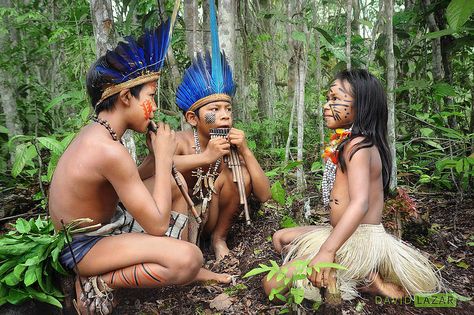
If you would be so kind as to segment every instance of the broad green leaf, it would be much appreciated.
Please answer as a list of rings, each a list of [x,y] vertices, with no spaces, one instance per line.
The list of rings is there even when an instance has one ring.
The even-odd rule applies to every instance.
[[[332,36],[325,30],[319,27],[315,27],[316,30],[324,37],[326,41],[332,45],[333,43],[334,45],[334,40]]]
[[[456,164],[456,170],[458,174],[460,174],[468,170],[469,169],[469,165],[465,159],[460,159]]]
[[[38,137],[37,140],[44,146],[57,155],[61,155],[63,151],[63,147],[60,142],[53,138],[49,137]]]
[[[16,265],[18,263],[14,260],[12,259],[5,262],[1,262],[3,263],[0,265],[0,278],[7,272],[8,272],[13,269]]]
[[[455,30],[451,28],[447,28],[447,29],[442,30],[428,33],[422,38],[432,40],[443,36],[450,35],[457,32]]]
[[[446,18],[451,28],[457,30],[465,24],[471,15],[474,11],[474,1],[470,0],[452,0],[448,6],[446,12]]]
[[[456,92],[452,86],[446,83],[438,83],[434,85],[433,86],[434,92],[436,96],[441,97],[439,98],[450,96],[456,96]]]
[[[442,146],[439,144],[431,140],[424,140],[422,141],[429,145],[433,147],[438,149],[443,150]]]
[[[16,305],[28,299],[29,295],[25,292],[21,290],[13,288],[11,289],[10,289],[8,294],[7,301],[12,304]]]
[[[21,264],[15,267],[13,272],[17,278],[21,279],[23,275],[23,273],[26,269],[27,267],[25,265]]]
[[[12,169],[12,173],[13,177],[15,177],[21,172],[25,165],[27,156],[26,155],[27,144],[23,143],[16,147],[14,162]]]
[[[45,106],[44,111],[46,113],[53,107],[58,104],[63,100],[71,97],[70,96],[70,95],[66,93],[67,94],[63,94],[53,99]]]
[[[425,137],[429,137],[434,131],[432,129],[428,128],[420,128],[420,131],[421,135]]]
[[[51,182],[55,169],[59,160],[60,156],[53,153],[48,164],[47,173],[47,181],[50,182]]]
[[[15,224],[15,227],[18,232],[22,234],[30,232],[31,228],[29,224],[25,219],[21,218],[17,219],[17,220]]]
[[[6,126],[0,125],[0,133],[7,134],[9,134],[9,130],[5,127]]]
[[[286,193],[282,186],[281,182],[280,181],[276,181],[271,187],[272,198],[276,201],[282,206],[286,205],[285,204],[286,197]]]
[[[291,288],[290,290],[290,294],[292,294],[294,298],[295,303],[297,304],[301,304],[304,298],[304,289],[302,288]]]
[[[70,143],[74,138],[76,135],[76,133],[70,133],[66,135],[60,142],[63,149],[67,148]]]
[[[24,277],[24,282],[25,286],[29,286],[35,282],[37,281],[36,273],[35,272],[36,266],[30,266],[26,271]]]
[[[4,277],[3,276],[2,282],[3,282],[8,286],[13,287],[17,285],[21,280],[14,272],[12,272],[10,273]]]
[[[244,275],[243,278],[247,278],[250,277],[266,272],[268,272],[268,270],[264,270],[263,268],[255,268],[251,270]]]

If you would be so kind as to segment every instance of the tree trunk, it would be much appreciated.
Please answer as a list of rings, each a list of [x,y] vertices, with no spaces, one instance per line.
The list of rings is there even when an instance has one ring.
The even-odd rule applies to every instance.
[[[316,147],[316,152],[323,153],[325,136],[324,133],[324,128],[323,107],[320,103],[321,89],[321,50],[320,35],[318,31],[314,28],[315,53],[316,59],[316,76],[315,80],[316,90],[316,104],[315,104],[318,115],[318,120],[317,124],[320,137],[320,141],[317,148]],[[313,25],[317,27],[319,23],[318,14],[318,9],[317,2],[318,1],[314,0],[313,5]]]
[[[235,42],[236,38],[235,29],[235,22],[236,8],[234,0],[218,0],[219,7],[218,16],[219,39],[220,47],[225,53],[232,70],[234,71],[235,59]]]
[[[298,55],[297,66],[297,74],[296,85],[297,87],[295,91],[296,95],[297,107],[297,123],[298,127],[297,146],[297,160],[303,163],[303,157],[304,149],[303,151],[304,137],[304,124],[305,106],[304,101],[305,93],[306,67],[306,63],[307,56],[304,45],[302,43],[301,49]],[[306,183],[304,177],[304,170],[303,165],[300,165],[297,170],[297,188],[300,193],[304,192],[306,188]]]
[[[288,21],[286,25],[286,30],[288,38],[288,71],[287,94],[287,103],[290,105],[294,97],[295,90],[296,68],[296,57],[294,54],[295,50],[294,45],[295,40],[292,37],[292,35],[294,28],[293,24],[290,22],[293,20],[293,16],[295,11],[294,6],[294,1],[287,1],[287,15]]]
[[[208,1],[204,2],[203,1],[202,10],[203,14],[202,31],[202,39],[203,51],[207,51],[206,50],[210,51],[211,44],[210,33],[210,27],[209,10],[209,6],[207,2]]]
[[[239,88],[236,94],[236,103],[239,104],[236,112],[234,116],[236,120],[241,120],[246,121],[250,119],[248,112],[247,103],[249,91],[248,78],[250,63],[248,43],[248,32],[247,25],[248,10],[247,1],[238,1],[237,4],[238,28],[240,31],[240,37],[242,41],[241,48],[241,52],[235,62],[240,61],[234,72],[240,72],[236,80]]]
[[[351,69],[351,40],[352,28],[351,23],[352,25],[352,1],[354,0],[347,0],[346,7],[346,49],[345,54],[346,52],[347,71]]]
[[[359,0],[352,0],[353,15],[352,26],[352,30],[356,33],[354,34],[361,35],[359,34],[360,30],[360,25],[359,21],[360,17],[360,7]]]
[[[5,123],[8,130],[8,137],[11,138],[16,135],[22,134],[22,127],[20,122],[16,105],[15,92],[12,76],[7,73],[3,68],[0,68],[0,100],[5,118]],[[5,48],[10,46],[13,39],[7,34],[0,34],[0,53],[4,54],[6,49]],[[10,0],[0,0],[0,7],[6,8],[10,7]],[[2,21],[5,25],[9,25],[7,18],[3,17]],[[13,163],[13,154],[9,159]]]
[[[387,73],[387,92],[388,114],[388,136],[389,146],[392,157],[392,164],[390,189],[394,190],[397,186],[397,175],[396,152],[395,141],[396,141],[395,124],[395,62],[393,46],[393,0],[385,0],[386,23],[385,27],[387,40],[386,41],[386,51]]]
[[[96,45],[96,57],[104,56],[107,50],[112,50],[116,44],[115,37],[112,4],[112,0],[91,0],[90,3],[93,28]],[[128,150],[134,161],[136,161],[136,146],[131,131],[127,130],[122,136],[122,140],[125,146]]]
[[[373,62],[374,58],[375,58],[375,47],[377,36],[379,32],[381,26],[385,24],[383,23],[384,17],[384,3],[383,1],[379,1],[379,9],[376,22],[371,35],[372,35],[369,48],[367,61],[365,69],[368,70],[371,62]]]
[[[260,44],[261,49],[260,56],[258,63],[258,85],[259,89],[258,98],[259,115],[261,119],[273,119],[274,92],[275,68],[273,64],[274,60],[274,53],[273,42],[271,39]],[[274,31],[272,30],[270,18],[263,17],[263,20],[259,28],[263,33],[267,34],[271,38],[273,38]],[[257,8],[256,13],[263,11],[271,11],[271,3],[267,0],[263,0],[256,3]],[[255,21],[262,20],[262,18],[255,14]],[[258,7],[261,3],[262,8]]]
[[[197,0],[184,0],[184,12],[185,34],[188,58],[192,59],[200,49],[198,46],[199,44],[198,34],[199,20]]]

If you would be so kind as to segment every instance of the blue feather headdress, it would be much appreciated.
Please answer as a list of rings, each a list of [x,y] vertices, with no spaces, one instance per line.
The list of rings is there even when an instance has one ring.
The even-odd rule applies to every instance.
[[[133,37],[129,36],[125,37],[126,42],[120,42],[114,50],[107,51],[105,58],[110,67],[105,67],[99,64],[96,68],[97,71],[108,78],[113,84],[107,87],[103,92],[101,98],[98,102],[97,105],[109,97],[125,89],[134,87],[138,85],[153,81],[158,79],[163,66],[170,40],[170,20],[168,20],[154,30],[146,30],[144,34],[136,41]]]
[[[185,72],[182,82],[178,88],[176,94],[176,102],[179,108],[184,111],[195,111],[201,107],[216,101],[226,101],[230,103],[232,98],[235,93],[235,87],[232,76],[232,71],[226,59],[225,54],[220,51],[217,26],[216,14],[214,0],[209,0],[210,10],[210,24],[212,44],[212,59],[209,53],[206,53],[205,57],[199,54],[193,60],[192,64]]]

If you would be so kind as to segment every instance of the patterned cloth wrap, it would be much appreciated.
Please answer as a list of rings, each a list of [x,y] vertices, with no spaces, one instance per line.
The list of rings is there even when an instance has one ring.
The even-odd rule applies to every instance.
[[[125,233],[145,233],[144,229],[139,224],[123,206],[119,204],[115,213],[110,223],[102,226],[97,230],[90,232],[76,234],[72,236],[71,247],[77,264],[81,260],[96,243],[101,239],[108,236],[117,235]],[[182,233],[188,222],[188,217],[183,214],[172,211],[171,212],[169,227],[165,234],[166,236],[181,240]],[[61,252],[60,261],[63,266],[71,270],[74,268],[74,260],[71,253],[71,249],[66,245]]]

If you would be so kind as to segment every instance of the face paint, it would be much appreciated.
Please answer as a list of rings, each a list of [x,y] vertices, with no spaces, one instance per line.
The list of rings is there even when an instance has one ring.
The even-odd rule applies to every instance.
[[[152,101],[149,99],[147,99],[141,104],[140,105],[142,108],[144,112],[144,117],[146,120],[150,119],[152,111],[153,111]]]
[[[344,85],[340,80],[336,80],[331,86],[328,94],[328,98],[327,102],[324,107],[324,117],[326,121],[327,126],[332,129],[341,128],[348,128],[352,123],[354,118],[353,109],[353,98],[347,90]]]
[[[216,113],[214,112],[209,112],[205,114],[204,119],[206,124],[214,124],[216,121]]]

